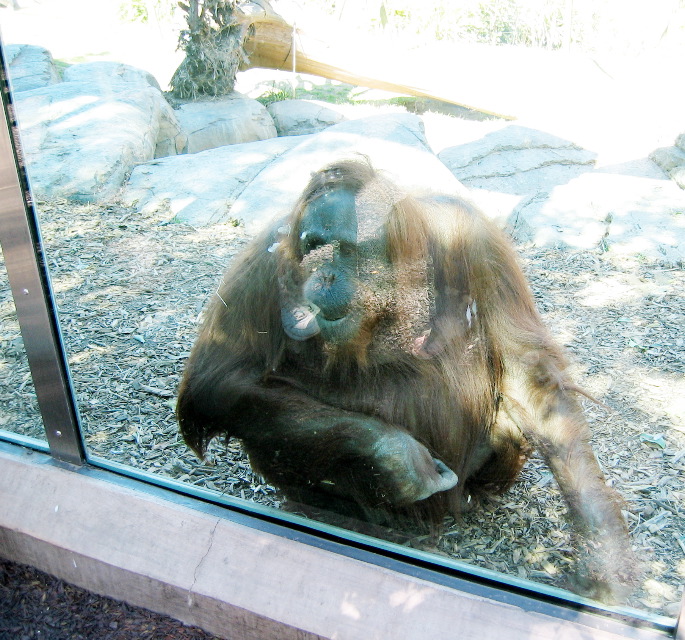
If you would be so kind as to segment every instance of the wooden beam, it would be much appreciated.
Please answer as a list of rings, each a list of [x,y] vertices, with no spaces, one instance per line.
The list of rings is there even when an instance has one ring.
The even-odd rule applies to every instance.
[[[458,637],[497,640],[505,634],[508,640],[571,640],[664,639],[660,633],[573,611],[565,620],[541,612],[541,607],[528,607],[492,600],[293,539],[246,524],[220,507],[209,506],[159,490],[135,490],[144,484],[128,480],[124,486],[109,472],[75,471],[55,465],[47,455],[0,443],[0,555],[14,561],[29,564],[83,588],[177,618],[221,637],[245,640],[376,639],[411,640]]]

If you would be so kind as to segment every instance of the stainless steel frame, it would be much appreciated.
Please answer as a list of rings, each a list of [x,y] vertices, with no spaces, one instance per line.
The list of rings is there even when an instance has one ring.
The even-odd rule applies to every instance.
[[[72,391],[47,271],[34,209],[30,206],[30,191],[25,175],[20,166],[14,123],[10,118],[13,112],[2,52],[0,59],[0,81],[2,85],[3,114],[0,126],[0,239],[19,322],[51,453],[57,460],[81,466],[85,459],[85,452],[79,428],[78,416]]]

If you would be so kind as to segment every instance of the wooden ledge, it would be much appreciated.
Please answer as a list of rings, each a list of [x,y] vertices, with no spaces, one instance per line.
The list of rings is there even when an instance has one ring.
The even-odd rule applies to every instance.
[[[558,639],[663,638],[658,632],[598,619],[588,627],[588,614],[577,613],[565,620],[533,610],[484,598],[297,541],[234,521],[221,508],[195,509],[191,499],[165,498],[162,490],[151,493],[106,480],[106,471],[95,477],[57,466],[47,455],[8,445],[0,446],[0,554],[10,560],[28,564],[88,590],[162,613],[225,638],[248,640],[331,638],[354,639],[499,638],[504,632],[508,640]]]

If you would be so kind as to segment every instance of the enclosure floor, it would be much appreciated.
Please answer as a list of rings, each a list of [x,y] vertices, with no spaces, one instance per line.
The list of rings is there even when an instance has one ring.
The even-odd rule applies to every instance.
[[[187,626],[177,620],[86,591],[27,566],[17,564],[0,559],[0,640],[218,640],[216,636],[212,636],[197,628]]]

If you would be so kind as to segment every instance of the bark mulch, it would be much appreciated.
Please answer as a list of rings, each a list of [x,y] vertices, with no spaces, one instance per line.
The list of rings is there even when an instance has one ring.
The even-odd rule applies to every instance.
[[[208,634],[198,628],[186,626],[180,621],[89,592],[32,568],[0,559],[0,640],[220,640],[215,636]]]

